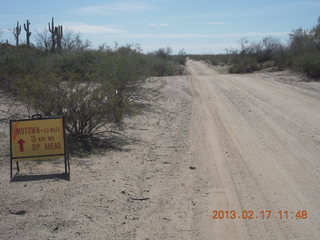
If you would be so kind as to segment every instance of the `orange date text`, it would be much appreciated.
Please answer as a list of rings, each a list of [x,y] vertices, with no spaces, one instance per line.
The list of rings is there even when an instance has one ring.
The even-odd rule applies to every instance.
[[[307,210],[295,210],[297,211],[281,210],[276,211],[268,210],[255,211],[253,210],[243,210],[239,211],[233,210],[213,210],[211,218],[216,220],[220,219],[243,219],[247,220],[260,219],[274,219],[276,218],[282,220],[297,219],[295,220],[302,219],[306,219],[308,218],[308,214]]]

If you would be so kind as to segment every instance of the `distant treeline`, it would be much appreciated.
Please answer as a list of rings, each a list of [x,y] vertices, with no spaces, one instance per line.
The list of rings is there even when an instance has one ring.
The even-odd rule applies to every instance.
[[[223,64],[232,65],[229,69],[229,73],[247,73],[266,68],[273,68],[279,70],[287,68],[304,73],[310,78],[316,79],[320,79],[320,17],[317,24],[309,30],[305,30],[301,28],[292,31],[289,35],[289,39],[288,43],[282,43],[279,39],[271,37],[265,37],[259,42],[250,42],[245,39],[240,40],[241,49],[229,49],[226,54],[212,55],[191,55],[190,58],[207,61],[209,63],[214,65]]]

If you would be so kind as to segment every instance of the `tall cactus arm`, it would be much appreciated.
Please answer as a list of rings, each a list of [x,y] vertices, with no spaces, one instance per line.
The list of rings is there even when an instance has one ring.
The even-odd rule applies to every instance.
[[[24,29],[26,32],[26,33],[27,46],[30,46],[30,37],[32,33],[30,31],[29,27],[30,23],[28,19],[25,25],[24,23]]]

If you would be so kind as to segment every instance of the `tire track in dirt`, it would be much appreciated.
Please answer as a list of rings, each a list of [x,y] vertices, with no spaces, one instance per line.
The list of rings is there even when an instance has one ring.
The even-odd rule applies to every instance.
[[[285,84],[246,76],[219,74],[202,63],[189,61],[187,67],[191,76],[193,91],[193,123],[194,148],[199,150],[195,160],[202,164],[202,174],[208,174],[207,178],[210,183],[205,190],[212,193],[202,197],[202,205],[209,205],[197,211],[202,212],[217,210],[252,210],[257,211],[272,210],[275,217],[279,210],[297,211],[307,209],[310,215],[309,219],[301,220],[290,219],[284,220],[277,218],[266,220],[257,219],[253,220],[204,220],[202,216],[194,221],[201,223],[199,227],[203,226],[202,239],[316,239],[319,234],[319,201],[320,197],[319,180],[319,163],[320,147],[311,135],[318,133],[320,112],[318,99],[301,92]],[[303,131],[299,131],[295,126],[303,126]]]

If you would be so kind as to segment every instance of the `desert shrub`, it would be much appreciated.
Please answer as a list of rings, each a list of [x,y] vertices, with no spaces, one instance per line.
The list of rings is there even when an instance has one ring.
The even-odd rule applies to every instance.
[[[283,70],[287,67],[289,66],[290,62],[290,56],[288,52],[288,50],[286,46],[283,46],[278,49],[278,51],[274,54],[273,59],[274,63],[274,67],[275,67],[279,70]]]
[[[160,49],[149,55],[143,54],[140,47],[131,45],[110,47],[103,44],[98,50],[90,49],[90,42],[82,40],[79,35],[65,30],[62,42],[62,50],[54,54],[51,50],[51,36],[46,29],[36,35],[36,44],[28,46],[14,46],[0,42],[0,88],[24,103],[30,115],[37,112],[45,116],[65,116],[66,128],[69,137],[73,139],[91,139],[102,133],[121,127],[125,117],[137,112],[138,101],[143,97],[143,85],[148,76],[168,76],[183,73],[181,65],[185,64],[186,58],[185,53],[181,52],[176,56],[172,56],[171,48]]]
[[[167,76],[174,75],[175,69],[175,67],[171,63],[159,58],[150,57],[149,60],[149,71],[151,75],[156,76]]]
[[[289,35],[289,40],[287,44],[280,41],[280,39],[272,37],[264,37],[260,42],[250,42],[245,38],[239,40],[240,48],[238,49],[226,49],[226,54],[206,55],[188,55],[191,59],[204,61],[213,65],[220,64],[227,64],[232,66],[228,69],[230,73],[246,73],[261,69],[270,68],[281,70],[288,68],[294,69],[306,74],[309,78],[319,79],[319,72],[320,64],[319,60],[320,50],[320,17],[317,24],[309,30],[307,30],[300,28],[292,31]]]
[[[136,112],[138,103],[143,95],[142,87],[145,81],[149,76],[168,76],[183,73],[181,65],[185,64],[186,58],[185,53],[181,51],[178,55],[172,56],[171,48],[162,48],[149,55],[143,54],[139,46],[128,45],[123,47],[102,45],[98,50],[90,49],[90,41],[82,41],[79,34],[75,34],[69,31],[64,31],[62,42],[62,50],[55,53],[51,51],[51,36],[47,30],[36,33],[36,44],[28,46],[14,46],[0,41],[0,89],[4,90],[23,102],[31,114],[35,112],[47,116],[61,115],[65,116],[67,133],[75,139],[83,139],[91,137],[122,125],[124,117]]]
[[[82,83],[73,80],[65,82],[50,73],[45,79],[41,76],[26,77],[20,80],[19,81],[19,85],[24,87],[17,90],[22,100],[27,104],[32,107],[33,110],[46,116],[65,116],[66,122],[66,130],[69,136],[76,138],[86,138],[94,135],[106,129],[107,126],[111,127],[115,122],[115,115],[118,114],[119,109],[116,103],[117,102],[115,90],[102,84]]]
[[[153,54],[157,57],[163,59],[171,59],[172,49],[168,47],[165,49],[166,48],[161,48],[155,51],[154,52]]]
[[[69,52],[73,52],[86,51],[90,50],[91,42],[88,40],[83,40],[80,35],[79,33],[74,33],[74,32],[69,30],[65,30],[63,34],[62,43],[62,47],[64,51]]]
[[[115,95],[113,100],[115,104],[116,112],[114,120],[115,123],[119,124],[125,114],[130,114],[135,101],[141,98],[142,86],[145,81],[150,74],[148,70],[147,58],[139,50],[130,48],[132,46],[126,46],[105,54],[100,54],[100,59],[99,63],[96,63],[94,69],[93,78],[98,82],[115,91]]]
[[[13,86],[16,80],[17,79],[22,78],[28,74],[32,74],[32,73],[37,71],[39,61],[41,61],[44,56],[43,52],[37,49],[33,48],[29,48],[25,46],[14,47],[10,45],[6,44],[0,44],[0,88],[10,92],[14,92]]]
[[[308,52],[298,57],[295,61],[294,67],[299,71],[300,71],[307,75],[308,77],[316,79],[320,79],[320,51],[316,51],[312,52]]]
[[[293,30],[289,35],[290,39],[289,50],[290,50],[292,54],[296,55],[296,56],[304,53],[311,50],[313,47],[313,42],[312,37],[309,31],[299,28],[300,29]]]
[[[11,50],[15,48],[15,47],[9,44],[4,43],[0,43],[0,56],[2,57],[10,51],[13,51]]]
[[[311,29],[310,34],[312,35],[312,39],[314,47],[319,50],[320,50],[320,18],[319,16],[318,23],[315,27],[314,27]]]
[[[89,138],[103,132],[121,126],[123,118],[135,112],[137,101],[142,96],[141,89],[144,82],[148,76],[146,56],[131,47],[127,46],[106,51],[94,51],[69,52],[61,54],[45,54],[35,49],[28,49],[16,52],[15,46],[6,56],[1,56],[0,79],[10,86],[7,90],[22,100],[30,111],[40,113],[44,116],[65,116],[67,133],[74,139],[82,139]]]
[[[265,37],[259,42],[250,42],[246,39],[241,39],[240,43],[241,47],[237,52],[236,50],[230,51],[231,62],[233,65],[230,69],[230,73],[242,73],[251,72],[260,69],[272,67],[279,64],[279,68],[283,68],[283,64],[286,62],[284,58],[285,57],[284,50],[285,48],[279,39],[271,37]]]
[[[182,48],[177,55],[173,55],[172,58],[172,59],[176,64],[181,65],[185,65],[187,60],[187,57],[185,52]]]
[[[235,64],[229,68],[229,73],[249,73],[258,70],[258,63],[255,58],[249,57],[244,57],[240,63]]]
[[[110,47],[93,50],[65,51],[61,53],[51,53],[38,48],[22,46],[17,47],[6,44],[0,44],[0,88],[12,94],[24,102],[30,111],[40,113],[45,116],[62,115],[66,117],[66,128],[68,135],[74,138],[86,138],[93,136],[109,129],[121,126],[124,117],[136,112],[137,101],[142,98],[142,87],[148,76],[162,76],[178,74],[182,67],[173,60],[168,49],[159,51],[155,54],[146,55],[142,53],[140,49],[129,45],[121,47]]]
[[[173,57],[172,55],[172,60],[174,64],[179,65],[185,65],[187,60],[186,56],[182,55],[174,55]]]
[[[155,76],[168,76],[179,75],[183,74],[184,70],[183,66],[179,64],[177,64],[172,61],[165,61],[161,59],[150,59],[149,64],[149,69],[150,75]]]
[[[98,60],[98,52],[89,50],[91,51],[68,52],[61,54],[51,54],[46,60],[46,65],[51,66],[53,71],[61,78],[66,81],[70,78],[69,75],[72,75],[72,79],[78,81],[83,82],[92,81],[91,77],[94,67]]]
[[[271,61],[266,61],[260,64],[258,64],[258,68],[261,69],[271,68],[274,67],[275,63],[276,62],[269,60]]]
[[[183,55],[176,55],[178,56],[174,56],[174,62],[180,65],[186,65],[187,59],[187,57]]]
[[[91,42],[88,40],[84,40],[81,38],[79,33],[75,33],[72,31],[68,30],[64,30],[61,45],[62,43],[62,48],[64,52],[77,52],[90,50]],[[48,52],[50,49],[52,44],[51,35],[51,34],[48,29],[43,29],[43,30],[36,32],[35,40],[36,40],[35,44],[37,48],[42,50],[43,51]]]
[[[270,36],[268,37],[264,37],[259,45],[262,45],[253,53],[257,55],[257,60],[258,62],[275,61],[277,55],[278,56],[279,55],[283,48],[283,46],[279,39]]]
[[[181,66],[186,64],[186,57],[185,53],[180,51],[181,52],[177,55],[171,55],[171,49],[169,48],[163,49],[165,48],[160,48],[160,49],[154,52],[147,55],[148,63],[148,69],[149,75],[154,76],[167,76],[178,75],[183,74],[184,68]]]
[[[211,58],[209,61],[209,64],[214,65],[219,65],[220,64],[219,60],[215,58]]]

